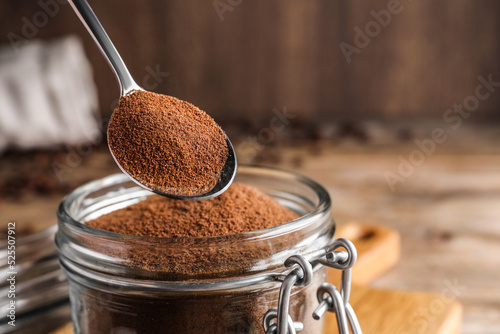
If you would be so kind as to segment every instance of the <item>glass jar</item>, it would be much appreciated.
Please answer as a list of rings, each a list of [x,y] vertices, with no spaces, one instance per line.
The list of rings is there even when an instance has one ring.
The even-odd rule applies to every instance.
[[[335,228],[331,215],[330,197],[324,188],[312,180],[294,173],[269,168],[241,166],[235,181],[256,187],[297,213],[300,218],[272,228],[227,236],[196,238],[158,238],[131,236],[104,231],[87,226],[84,222],[143,200],[152,193],[139,187],[123,174],[112,175],[82,186],[65,197],[58,210],[59,229],[56,236],[61,266],[68,277],[72,317],[76,334],[118,333],[122,334],[187,333],[263,333],[263,317],[268,310],[277,307],[280,287],[284,276],[291,270],[283,265],[291,255],[301,255],[310,262],[332,241]],[[321,333],[322,321],[314,320],[311,316],[318,303],[316,294],[319,286],[326,281],[326,272],[323,266],[314,266],[312,283],[305,287],[294,287],[291,294],[289,313],[292,319],[304,323],[304,333]]]

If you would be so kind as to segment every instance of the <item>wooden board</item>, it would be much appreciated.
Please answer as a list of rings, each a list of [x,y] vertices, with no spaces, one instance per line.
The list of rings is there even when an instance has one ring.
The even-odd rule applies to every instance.
[[[364,334],[460,334],[462,308],[459,302],[447,299],[446,296],[417,292],[404,292],[371,288],[366,286],[356,285],[352,288],[350,301],[357,315]],[[338,334],[335,314],[328,313],[325,320],[326,322],[323,334]]]
[[[343,237],[353,241],[357,249],[358,259],[353,269],[353,284],[350,301],[358,317],[363,333],[368,334],[456,334],[460,333],[462,310],[460,303],[454,298],[449,298],[446,294],[440,295],[417,292],[405,292],[382,289],[375,289],[364,285],[388,270],[399,261],[400,253],[400,238],[397,232],[382,225],[351,223],[338,227],[336,237]],[[336,319],[334,314],[328,312],[323,334],[333,334],[338,333]],[[328,275],[329,281],[339,286],[340,279],[339,270],[329,270]]]
[[[401,246],[400,235],[394,230],[383,226],[379,224],[370,224],[353,222],[341,225],[337,228],[335,235],[338,238],[345,238],[353,242],[357,249],[358,257],[355,265],[353,268],[353,283],[360,284],[366,284],[385,273],[399,261],[401,252]],[[329,269],[328,274],[328,279],[337,286],[340,281],[340,271]]]
[[[74,334],[73,327],[72,322],[68,323],[62,327],[51,333],[49,334]]]

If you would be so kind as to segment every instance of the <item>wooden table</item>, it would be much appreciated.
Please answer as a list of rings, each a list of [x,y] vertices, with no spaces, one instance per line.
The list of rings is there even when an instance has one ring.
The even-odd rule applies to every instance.
[[[395,172],[400,162],[399,157],[407,158],[417,148],[413,143],[389,149],[373,147],[360,148],[355,145],[339,147],[325,145],[320,155],[310,154],[310,148],[305,147],[303,164],[295,170],[311,177],[326,186],[332,198],[334,211],[333,215],[338,223],[355,220],[380,222],[399,231],[402,236],[402,257],[394,269],[372,283],[374,287],[403,290],[417,290],[437,293],[446,298],[458,298],[464,306],[463,334],[500,334],[500,151],[497,147],[500,142],[498,132],[479,139],[469,136],[448,143],[426,158],[423,164],[415,168],[414,173],[396,185],[394,191],[389,187],[384,175],[388,171]],[[286,152],[289,157],[297,156],[298,152]],[[281,166],[291,168],[286,162]],[[424,314],[433,310],[421,310]]]
[[[464,306],[463,334],[500,334],[500,149],[498,145],[500,138],[498,131],[465,128],[440,146],[406,177],[391,190],[384,175],[387,171],[396,172],[402,156],[406,160],[418,147],[412,141],[405,144],[385,144],[381,141],[366,145],[348,141],[338,144],[319,142],[291,147],[279,147],[281,160],[276,166],[297,171],[313,178],[325,186],[332,196],[334,210],[333,215],[339,224],[355,220],[383,223],[399,231],[402,236],[402,257],[396,267],[372,283],[374,287],[391,289],[428,291],[446,298],[457,298]],[[55,211],[60,198],[36,199],[26,203],[14,203],[4,202],[0,207],[0,220],[16,219],[20,224],[34,224],[45,225],[55,222]],[[97,178],[118,170],[109,161],[109,154],[104,151],[95,151],[67,177],[91,176]],[[419,310],[423,317],[433,309]]]

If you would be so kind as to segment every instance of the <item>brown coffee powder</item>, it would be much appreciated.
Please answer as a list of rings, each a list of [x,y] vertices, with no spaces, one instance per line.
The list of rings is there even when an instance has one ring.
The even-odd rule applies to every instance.
[[[262,321],[265,313],[271,308],[277,307],[280,281],[264,280],[230,288],[221,283],[259,274],[282,272],[284,260],[291,255],[300,253],[311,245],[311,241],[297,248],[304,239],[300,230],[289,229],[284,233],[260,234],[256,237],[235,233],[251,231],[282,224],[299,217],[296,213],[283,206],[271,197],[248,185],[234,183],[231,187],[219,197],[202,202],[179,201],[153,195],[138,203],[102,216],[85,224],[114,232],[145,236],[150,238],[95,236],[90,240],[92,251],[123,261],[111,266],[113,278],[96,285],[81,285],[71,282],[77,292],[77,300],[72,303],[82,333],[128,333],[147,334],[184,332],[194,334],[210,333],[217,334],[240,333],[254,334],[263,333]],[[320,284],[325,281],[325,269],[315,271],[311,286],[293,288],[289,312],[293,319],[304,323],[306,333],[320,333],[322,323],[314,320],[311,315],[318,304],[316,292]],[[183,290],[188,283],[202,283],[211,288],[197,290]],[[315,239],[320,248],[329,237]],[[119,283],[124,277],[127,283],[126,289]],[[165,282],[176,286],[165,287]]]
[[[264,334],[263,318],[267,311],[278,306],[279,281],[272,286],[260,284],[252,287],[230,291],[224,290],[192,293],[178,292],[151,294],[140,292],[126,293],[114,291],[103,291],[83,286],[75,313],[80,319],[80,334],[106,334],[110,333],[125,334],[131,333],[142,334],[170,334],[186,333],[193,334]],[[294,288],[290,300],[289,313],[293,320],[303,322],[304,330],[298,333],[311,334],[322,334],[322,321],[313,320],[312,313],[318,305],[316,291],[326,278],[325,269],[316,272],[310,285],[304,288],[300,287]]]
[[[90,226],[118,233],[152,237],[164,237],[150,239],[143,244],[134,238],[126,240],[128,245],[120,255],[127,259],[128,265],[151,273],[148,281],[154,282],[177,281],[184,283],[192,281],[215,281],[242,276],[248,274],[247,269],[258,265],[268,269],[267,261],[300,241],[292,236],[248,242],[237,234],[279,225],[298,218],[297,214],[283,206],[271,197],[248,185],[234,183],[221,196],[205,201],[181,201],[153,195],[138,203],[102,216],[86,223]],[[114,289],[112,283],[107,291],[84,287],[78,305],[84,305],[85,312],[78,312],[85,327],[84,333],[129,333],[148,334],[163,333],[220,334],[237,333],[258,334],[263,333],[262,321],[265,313],[277,305],[280,282],[262,282],[242,288],[190,292],[173,290],[154,293],[139,291],[128,292]],[[303,322],[307,333],[320,333],[322,323],[312,319],[311,314],[317,305],[316,290],[325,280],[325,271],[316,271],[311,285],[305,288],[295,288],[290,301],[290,313],[294,320]],[[284,264],[280,260],[279,269]]]
[[[181,201],[156,195],[150,196],[145,200],[138,203],[102,216],[86,223],[88,226],[112,232],[140,236],[175,238],[220,236],[259,230],[285,223],[298,218],[298,215],[280,204],[271,197],[248,185],[233,183],[229,189],[218,197],[203,201]]]
[[[170,96],[142,91],[134,91],[121,98],[110,120],[108,128],[108,144],[115,158],[128,174],[141,183],[152,189],[165,193],[181,196],[192,196],[204,194],[211,190],[219,180],[222,169],[227,159],[228,151],[225,134],[212,118],[200,109],[189,103]]]
[[[99,250],[105,253],[112,252],[114,257],[123,258],[128,267],[140,269],[141,273],[148,277],[170,281],[179,281],[197,279],[229,277],[247,271],[260,261],[298,241],[289,238],[284,244],[274,243],[270,248],[266,241],[258,242],[244,242],[248,237],[244,233],[279,225],[298,218],[298,215],[280,204],[271,197],[248,185],[233,183],[229,189],[218,197],[203,201],[181,201],[153,195],[138,203],[99,217],[85,223],[89,226],[112,232],[153,238],[129,239],[128,247],[109,250]]]

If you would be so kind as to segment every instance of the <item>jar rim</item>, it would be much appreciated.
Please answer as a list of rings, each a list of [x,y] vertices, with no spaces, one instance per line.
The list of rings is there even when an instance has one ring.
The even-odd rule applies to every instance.
[[[307,186],[317,194],[318,198],[318,202],[311,211],[293,220],[283,224],[259,230],[220,236],[190,237],[171,238],[167,237],[159,237],[141,236],[124,234],[97,229],[75,219],[69,213],[69,206],[87,192],[94,190],[98,187],[110,186],[128,180],[128,176],[122,173],[113,174],[100,179],[89,182],[79,187],[64,197],[58,208],[57,213],[59,220],[63,220],[78,232],[88,234],[109,238],[124,239],[132,239],[139,242],[147,242],[171,240],[177,242],[182,242],[188,240],[194,242],[201,240],[206,241],[213,241],[222,238],[227,238],[238,237],[249,241],[256,238],[261,238],[267,235],[271,235],[286,234],[305,227],[311,223],[318,215],[322,215],[330,209],[331,205],[331,199],[326,189],[317,182],[310,178],[295,172],[275,167],[256,165],[239,165],[238,170],[242,172],[250,171],[275,174],[290,179],[294,179]]]

